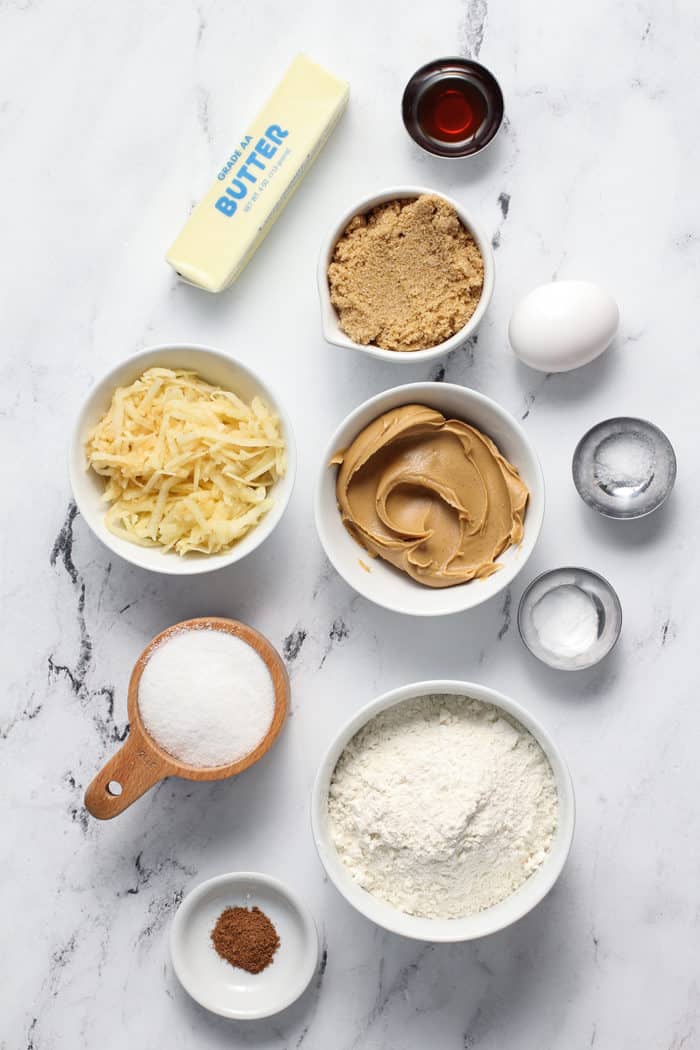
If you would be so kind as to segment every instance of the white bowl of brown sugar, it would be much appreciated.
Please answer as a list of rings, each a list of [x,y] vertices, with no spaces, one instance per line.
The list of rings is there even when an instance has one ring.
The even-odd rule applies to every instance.
[[[362,199],[342,215],[321,245],[317,275],[324,338],[333,345],[358,350],[376,358],[397,363],[417,363],[440,357],[461,346],[476,332],[493,294],[495,266],[491,244],[463,207],[452,198],[422,186],[396,186]]]

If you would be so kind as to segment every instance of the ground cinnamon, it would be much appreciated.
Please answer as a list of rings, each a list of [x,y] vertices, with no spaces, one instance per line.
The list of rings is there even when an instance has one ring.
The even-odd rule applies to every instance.
[[[211,939],[218,955],[233,966],[255,974],[260,972],[269,966],[280,944],[280,939],[272,921],[255,905],[252,909],[241,907],[228,907],[221,913],[211,933]]]

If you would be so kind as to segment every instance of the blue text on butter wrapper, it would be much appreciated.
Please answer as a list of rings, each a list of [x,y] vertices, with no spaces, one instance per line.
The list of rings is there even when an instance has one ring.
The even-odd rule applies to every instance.
[[[249,164],[261,171],[266,170],[266,165],[261,158],[269,159],[273,157],[282,141],[289,134],[288,130],[283,130],[280,125],[273,124],[268,127],[263,138],[259,139],[243,164],[238,170],[230,185],[226,190],[224,196],[219,197],[215,203],[216,209],[229,218],[236,212],[239,201],[245,198],[248,192],[248,185],[257,183],[257,178],[249,169]],[[228,163],[218,177],[222,179],[230,166]],[[237,159],[235,152],[229,160]]]

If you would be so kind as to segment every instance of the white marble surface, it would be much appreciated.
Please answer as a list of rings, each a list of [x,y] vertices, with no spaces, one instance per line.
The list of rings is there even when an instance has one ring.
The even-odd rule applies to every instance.
[[[435,0],[427,7],[359,0],[352,4],[165,0],[108,4],[7,0],[0,7],[2,430],[3,633],[0,762],[3,780],[3,1011],[0,1045],[5,1050],[71,1050],[137,1047],[375,1048],[481,1050],[599,1047],[680,1050],[700,1045],[697,968],[699,871],[697,645],[697,295],[700,245],[697,58],[700,24],[692,0],[521,4]],[[508,692],[548,723],[568,756],[578,794],[579,820],[571,861],[551,897],[517,926],[481,943],[454,947],[417,944],[384,934],[356,915],[323,879],[309,832],[308,792],[319,757],[338,724],[380,690],[431,675],[472,678]],[[322,444],[342,416],[365,397],[397,382],[437,375],[492,394],[523,421],[541,453],[549,491],[545,527],[535,556],[510,592],[476,612],[435,622],[411,622],[354,597],[324,562],[312,525],[311,496]],[[191,339],[218,345],[253,365],[283,393],[296,427],[302,468],[292,503],[275,536],[243,564],[208,579],[160,579],[111,560],[71,509],[65,462],[71,420],[94,377],[144,344]],[[459,197],[491,232],[497,247],[497,293],[476,345],[436,367],[396,369],[330,349],[321,339],[313,271],[321,235],[352,199],[391,182],[427,183]],[[125,690],[133,658],[154,633],[182,617],[217,613],[243,618],[267,633],[288,655],[294,710],[281,742],[263,763],[237,781],[206,786],[169,781],[113,823],[97,824],[82,809],[83,788],[125,733]],[[352,82],[351,109],[300,192],[236,287],[216,299],[177,283],[161,257],[181,221],[292,54],[303,49]],[[328,953],[325,971],[301,1001],[271,1021],[235,1025],[209,1016],[183,993],[170,968],[166,935],[182,894],[211,874],[244,867],[287,878],[312,906]],[[616,654],[598,669],[568,677],[539,667],[521,647],[512,619],[523,586],[538,570],[572,561],[598,569],[615,582],[625,609],[624,634]],[[606,523],[580,504],[569,477],[570,453],[587,425],[617,412],[645,415],[667,430],[680,456],[677,488],[667,508],[639,524]],[[492,149],[471,164],[439,162],[416,151],[398,117],[402,84],[421,61],[449,52],[478,55],[500,75],[507,101],[508,122]],[[547,379],[517,366],[504,337],[513,298],[554,275],[597,278],[620,300],[623,327],[613,352],[579,373]]]

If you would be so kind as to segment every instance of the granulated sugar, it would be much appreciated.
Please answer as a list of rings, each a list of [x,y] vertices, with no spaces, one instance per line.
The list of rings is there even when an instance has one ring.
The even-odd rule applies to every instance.
[[[139,685],[138,705],[146,729],[161,747],[183,763],[198,767],[215,767],[238,761],[253,751],[266,734],[272,722],[275,704],[274,685],[266,663],[250,645],[230,633],[216,629],[196,628],[174,632],[153,651],[144,668]]]

